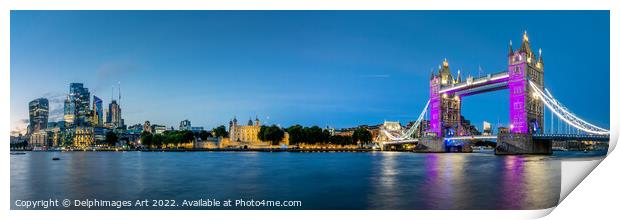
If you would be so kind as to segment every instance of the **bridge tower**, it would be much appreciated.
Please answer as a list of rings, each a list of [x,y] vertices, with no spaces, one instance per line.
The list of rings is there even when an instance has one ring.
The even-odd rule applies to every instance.
[[[461,101],[459,96],[455,94],[448,94],[439,92],[442,87],[450,86],[461,82],[460,71],[456,79],[452,74],[447,59],[445,59],[439,69],[438,74],[431,73],[430,88],[431,88],[430,95],[430,127],[429,132],[435,133],[437,137],[452,136],[457,136],[462,134],[461,121]]]
[[[539,88],[544,88],[544,67],[542,57],[542,51],[540,48],[538,57],[532,52],[527,32],[524,32],[521,47],[514,52],[511,41],[508,54],[508,76],[509,74],[508,86],[510,94],[510,132],[517,134],[542,134],[544,130],[544,104],[541,97],[539,97],[528,87],[528,80],[533,82],[539,86]]]
[[[440,93],[441,87],[451,86],[461,82],[460,71],[456,78],[452,75],[447,59],[444,59],[443,63],[439,66],[437,76],[433,71],[431,72],[430,83],[429,117],[430,124],[426,134],[421,137],[415,149],[419,151],[434,152],[445,152],[445,148],[444,137],[455,136],[462,135],[461,120],[461,102],[460,97],[456,94]]]
[[[510,95],[510,122],[509,133],[505,134],[498,134],[496,154],[547,154],[551,153],[551,142],[545,141],[535,141],[532,137],[533,134],[542,134],[544,130],[544,104],[541,97],[539,97],[530,89],[528,80],[532,82],[540,88],[544,88],[544,66],[542,56],[542,49],[539,50],[538,58],[531,49],[528,35],[525,31],[522,37],[522,43],[519,49],[513,50],[511,41],[508,53],[508,87]]]

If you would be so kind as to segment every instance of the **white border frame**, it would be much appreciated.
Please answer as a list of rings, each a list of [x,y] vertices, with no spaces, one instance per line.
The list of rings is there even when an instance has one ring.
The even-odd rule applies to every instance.
[[[187,10],[330,10],[611,10],[610,32],[611,36],[610,61],[610,85],[619,84],[618,67],[618,51],[618,18],[617,13],[618,5],[609,0],[549,0],[545,1],[537,0],[502,1],[494,0],[461,0],[415,1],[391,0],[374,1],[370,0],[316,0],[312,1],[290,0],[256,0],[252,1],[242,0],[202,0],[178,0],[174,1],[154,0],[95,0],[80,2],[73,0],[0,0],[0,73],[0,88],[2,88],[2,103],[10,103],[10,10]],[[0,203],[4,209],[3,215],[9,219],[16,218],[38,219],[42,218],[83,219],[87,216],[92,219],[129,218],[170,219],[203,219],[207,217],[217,218],[280,219],[314,219],[324,217],[343,219],[409,219],[413,216],[425,219],[431,218],[452,219],[490,219],[537,218],[549,213],[554,209],[507,211],[454,211],[436,210],[414,211],[379,211],[375,210],[363,211],[97,211],[93,210],[83,211],[10,211],[9,199],[5,197]],[[618,190],[605,188],[594,192],[603,194],[609,190],[616,193],[600,202],[584,201],[556,217],[577,217],[573,214],[583,213],[582,218],[593,216],[612,216],[614,200],[613,196],[619,196]],[[589,184],[601,184],[616,188],[618,182],[617,173],[613,169],[619,166],[616,158],[594,172],[605,176],[596,176],[597,182],[585,181]],[[618,118],[619,106],[618,101],[612,98],[618,94],[619,87],[611,86],[610,129],[611,133],[610,152],[617,143],[619,122]],[[2,158],[0,173],[4,177],[0,187],[2,195],[9,195],[10,189],[9,173],[10,167],[9,154],[5,154]],[[10,107],[1,109],[3,126],[0,133],[10,134]],[[8,143],[9,135],[3,135],[1,142]],[[608,208],[608,213],[595,208],[603,206]],[[571,205],[581,201],[577,198],[572,198]],[[599,163],[589,163],[590,167]],[[592,210],[586,209],[584,214],[584,205]]]

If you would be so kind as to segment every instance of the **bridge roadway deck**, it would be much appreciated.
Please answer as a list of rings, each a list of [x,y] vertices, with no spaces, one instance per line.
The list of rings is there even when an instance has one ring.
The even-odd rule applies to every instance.
[[[570,140],[581,141],[609,141],[609,135],[600,135],[578,134],[534,134],[533,137],[536,140],[543,140],[566,141]],[[462,136],[456,137],[444,138],[444,140],[496,140],[498,135],[479,135],[477,136]],[[384,142],[383,145],[413,144],[416,143],[420,140],[417,138],[409,139],[393,141]]]
[[[504,71],[505,72],[501,72],[480,77],[476,78],[468,78],[464,81],[453,85],[441,87],[439,93],[457,94],[455,95],[463,96],[475,94],[490,91],[507,88],[507,82],[509,78],[508,72]]]

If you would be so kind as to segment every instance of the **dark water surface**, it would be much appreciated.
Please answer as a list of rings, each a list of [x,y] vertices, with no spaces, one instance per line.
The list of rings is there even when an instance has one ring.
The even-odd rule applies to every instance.
[[[118,200],[162,199],[175,200],[177,205],[184,200],[211,199],[298,200],[302,202],[302,207],[279,207],[275,209],[540,209],[556,206],[560,191],[560,159],[578,153],[563,153],[553,156],[494,156],[492,152],[463,154],[455,153],[433,154],[421,154],[402,152],[349,153],[239,152],[28,152],[24,155],[11,155],[11,209],[23,209],[15,204],[15,200],[80,199]],[[177,209],[191,209],[188,207],[173,207]],[[56,162],[53,157],[60,157]]]

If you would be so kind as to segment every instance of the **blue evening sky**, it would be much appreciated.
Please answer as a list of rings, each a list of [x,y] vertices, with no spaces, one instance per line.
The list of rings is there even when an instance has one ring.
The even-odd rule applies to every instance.
[[[121,83],[123,117],[128,125],[149,121],[177,128],[182,119],[190,119],[193,126],[213,127],[227,123],[235,114],[243,124],[256,115],[268,123],[288,126],[294,124],[328,126],[339,128],[365,124],[377,124],[387,120],[398,120],[404,123],[415,119],[428,99],[429,72],[447,58],[454,73],[460,68],[463,75],[478,75],[480,65],[484,74],[506,70],[508,41],[513,40],[515,49],[520,46],[523,31],[527,29],[534,51],[542,47],[545,64],[545,84],[556,97],[578,115],[590,122],[609,128],[610,28],[609,11],[11,11],[11,130],[23,129],[28,116],[27,102],[38,97],[50,98],[51,119],[58,120],[62,115],[62,102],[71,82],[83,82],[93,94],[102,98],[106,107],[114,86]],[[508,118],[508,91],[498,91],[464,98],[462,114],[480,128],[483,120],[507,124]]]

